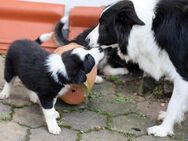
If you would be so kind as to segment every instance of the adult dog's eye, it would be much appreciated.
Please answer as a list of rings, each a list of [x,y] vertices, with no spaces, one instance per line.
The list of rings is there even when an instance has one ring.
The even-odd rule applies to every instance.
[[[100,25],[104,25],[105,23],[103,19],[101,17],[99,20]]]
[[[104,23],[100,23],[99,27],[100,26],[101,29],[102,27],[104,30],[105,27],[105,23],[103,22]]]
[[[100,27],[101,32],[102,31],[108,32],[108,26],[107,28],[106,24],[100,24],[99,29]]]

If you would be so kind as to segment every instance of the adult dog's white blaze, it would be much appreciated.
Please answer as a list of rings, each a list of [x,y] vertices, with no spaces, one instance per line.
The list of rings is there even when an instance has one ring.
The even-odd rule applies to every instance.
[[[96,42],[98,42],[99,34],[99,25],[97,25],[88,35],[86,38],[86,40],[90,41],[89,42],[89,46],[92,47],[97,47],[100,45]]]

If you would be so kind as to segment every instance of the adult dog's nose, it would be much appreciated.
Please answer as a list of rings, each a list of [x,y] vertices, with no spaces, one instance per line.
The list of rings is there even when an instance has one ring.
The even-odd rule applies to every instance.
[[[103,48],[99,47],[99,52],[103,52],[105,50]]]

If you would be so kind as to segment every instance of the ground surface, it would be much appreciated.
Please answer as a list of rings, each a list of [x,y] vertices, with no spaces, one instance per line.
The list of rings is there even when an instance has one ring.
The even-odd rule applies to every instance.
[[[117,80],[113,82],[107,81],[99,85],[95,85],[93,93],[88,102],[78,106],[70,106],[65,104],[60,101],[56,104],[56,109],[61,113],[61,117],[58,122],[62,129],[61,134],[56,136],[48,133],[41,111],[38,105],[31,103],[21,83],[17,80],[11,95],[8,99],[0,101],[0,141],[172,141],[183,141],[188,140],[188,121],[183,122],[181,126],[176,126],[175,135],[174,137],[160,138],[156,138],[147,135],[146,128],[157,123],[156,121],[157,113],[166,108],[166,103],[169,99],[163,99],[159,100],[151,96],[147,96],[143,97],[138,94],[138,90],[140,83],[140,77],[132,75],[122,77],[122,81]],[[4,58],[0,56],[0,91],[4,83],[3,76]]]

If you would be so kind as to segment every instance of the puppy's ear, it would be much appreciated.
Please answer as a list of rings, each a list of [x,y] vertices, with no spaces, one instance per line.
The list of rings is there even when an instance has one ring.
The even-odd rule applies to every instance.
[[[131,4],[126,5],[126,6],[121,8],[117,13],[115,19],[115,30],[117,37],[118,42],[120,47],[121,52],[124,54],[128,53],[127,52],[127,48],[126,48],[128,44],[128,40],[130,32],[134,24],[135,25],[140,25],[142,26],[146,24],[140,19],[138,17],[135,11],[133,4],[129,3]]]
[[[93,57],[89,54],[88,53],[85,57],[84,62],[84,69],[86,73],[86,74],[90,72],[94,66],[95,65],[95,61]]]
[[[87,78],[86,73],[82,70],[80,70],[76,76],[72,81],[72,83],[77,84],[81,84],[85,82]]]

